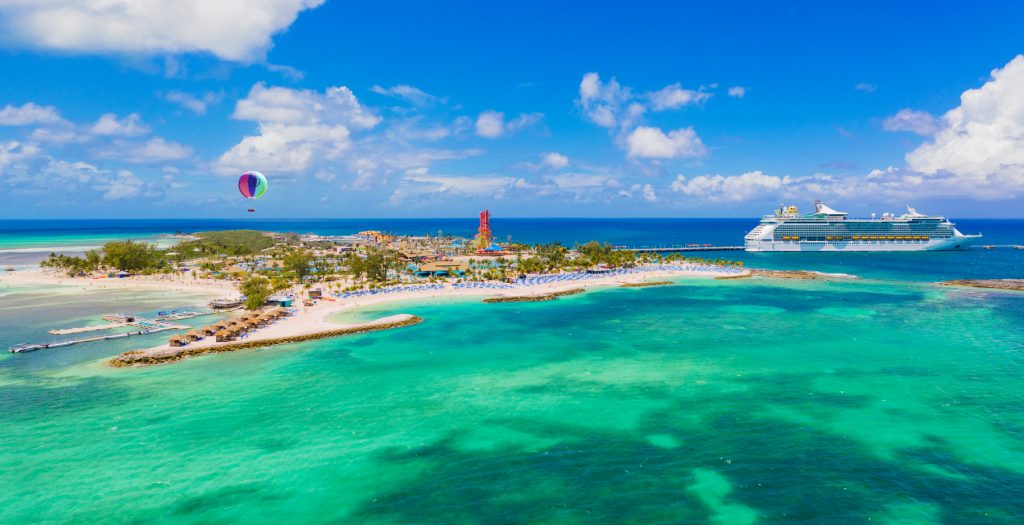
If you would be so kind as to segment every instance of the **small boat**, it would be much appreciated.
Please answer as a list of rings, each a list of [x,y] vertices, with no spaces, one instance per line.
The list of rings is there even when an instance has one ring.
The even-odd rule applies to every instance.
[[[9,352],[14,353],[22,353],[29,352],[41,349],[46,347],[46,345],[38,344],[34,344],[25,343],[16,345],[9,347]]]
[[[64,341],[62,342],[51,343],[44,346],[47,348],[55,348],[68,346],[72,345],[76,341]]]
[[[12,266],[7,266],[5,269],[5,271],[10,272],[16,271],[16,268]]]

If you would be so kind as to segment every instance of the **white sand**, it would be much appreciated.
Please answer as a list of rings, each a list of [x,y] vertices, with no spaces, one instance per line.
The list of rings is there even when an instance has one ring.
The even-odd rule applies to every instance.
[[[212,297],[237,297],[239,294],[236,283],[228,281],[209,279],[194,279],[181,276],[135,276],[121,279],[115,278],[68,277],[61,273],[44,269],[31,269],[29,270],[0,273],[0,284],[16,285],[37,284],[55,285],[75,287],[85,290],[124,290],[131,289],[197,293]]]

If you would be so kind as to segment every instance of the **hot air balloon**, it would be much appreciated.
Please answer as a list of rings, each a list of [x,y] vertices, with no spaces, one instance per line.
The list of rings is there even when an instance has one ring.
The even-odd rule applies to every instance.
[[[258,199],[264,195],[268,186],[266,178],[263,174],[257,171],[250,171],[241,175],[238,181],[238,188],[240,193],[248,199]],[[256,211],[250,207],[249,212]]]

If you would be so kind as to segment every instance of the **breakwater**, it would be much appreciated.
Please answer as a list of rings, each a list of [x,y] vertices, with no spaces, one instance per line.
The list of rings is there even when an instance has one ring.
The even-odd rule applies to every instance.
[[[578,294],[585,292],[584,288],[576,288],[568,290],[544,294],[534,295],[515,296],[495,297],[484,299],[483,302],[488,303],[530,302],[538,302],[555,300],[560,297]]]
[[[161,347],[145,350],[137,350],[125,352],[109,360],[108,365],[115,367],[138,367],[166,363],[206,354],[227,352],[336,337],[384,330],[414,325],[423,321],[421,317],[405,314],[380,319],[360,325],[319,331],[292,336],[221,343],[213,345],[174,347]]]
[[[960,279],[958,280],[951,280],[937,283],[942,286],[953,286],[979,288],[1018,291],[1024,291],[1024,279]]]
[[[637,288],[659,286],[665,286],[675,284],[670,281],[652,281],[650,282],[624,283],[619,286],[622,288]]]

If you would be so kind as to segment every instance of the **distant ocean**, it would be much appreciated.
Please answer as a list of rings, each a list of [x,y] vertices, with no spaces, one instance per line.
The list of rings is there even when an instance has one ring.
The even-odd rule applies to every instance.
[[[131,220],[0,220],[0,264],[22,264],[36,262],[52,250],[74,252],[97,247],[107,240],[131,238],[156,242],[162,234],[243,228],[269,231],[342,235],[369,229],[402,235],[436,235],[441,233],[470,238],[476,233],[476,219],[198,219],[176,220],[153,219]],[[690,244],[741,245],[744,234],[757,224],[757,219],[632,219],[610,218],[588,219],[498,218],[492,220],[492,229],[498,239],[527,243],[560,242],[567,245],[595,240],[628,246],[661,246]],[[840,253],[812,254],[721,252],[696,253],[691,255],[718,258],[738,259],[752,265],[773,268],[805,268],[913,280],[965,277],[979,278],[1004,276],[1019,270],[1024,251],[1007,249],[987,250],[975,249],[968,252],[873,254]],[[963,233],[984,233],[982,244],[1004,245],[1024,245],[1024,220],[996,220],[963,219],[954,221]]]
[[[1024,249],[891,254],[755,254],[718,252],[694,255],[744,260],[749,266],[806,269],[859,275],[862,280],[814,281],[679,279],[675,286],[635,289],[604,289],[544,303],[485,304],[472,297],[378,305],[338,319],[367,319],[399,312],[420,315],[426,322],[397,330],[208,356],[145,369],[109,369],[101,360],[166,340],[159,334],[0,356],[0,523],[519,523],[912,524],[1024,524],[1024,294],[935,286],[935,280],[958,277],[1024,277]],[[473,234],[475,220],[64,221],[0,222],[0,244],[8,250],[95,246],[110,238],[156,239],[159,234],[231,228],[342,234],[369,228],[409,234]],[[81,290],[74,287],[0,285],[0,350],[17,343],[53,340],[48,329],[93,324],[103,312],[145,313],[197,304],[199,298],[170,293]],[[491,225],[499,237],[525,242],[577,242],[595,239],[620,244],[737,244],[756,220],[497,219]],[[955,221],[964,233],[984,233],[986,244],[1024,244],[1024,221],[964,220]]]

